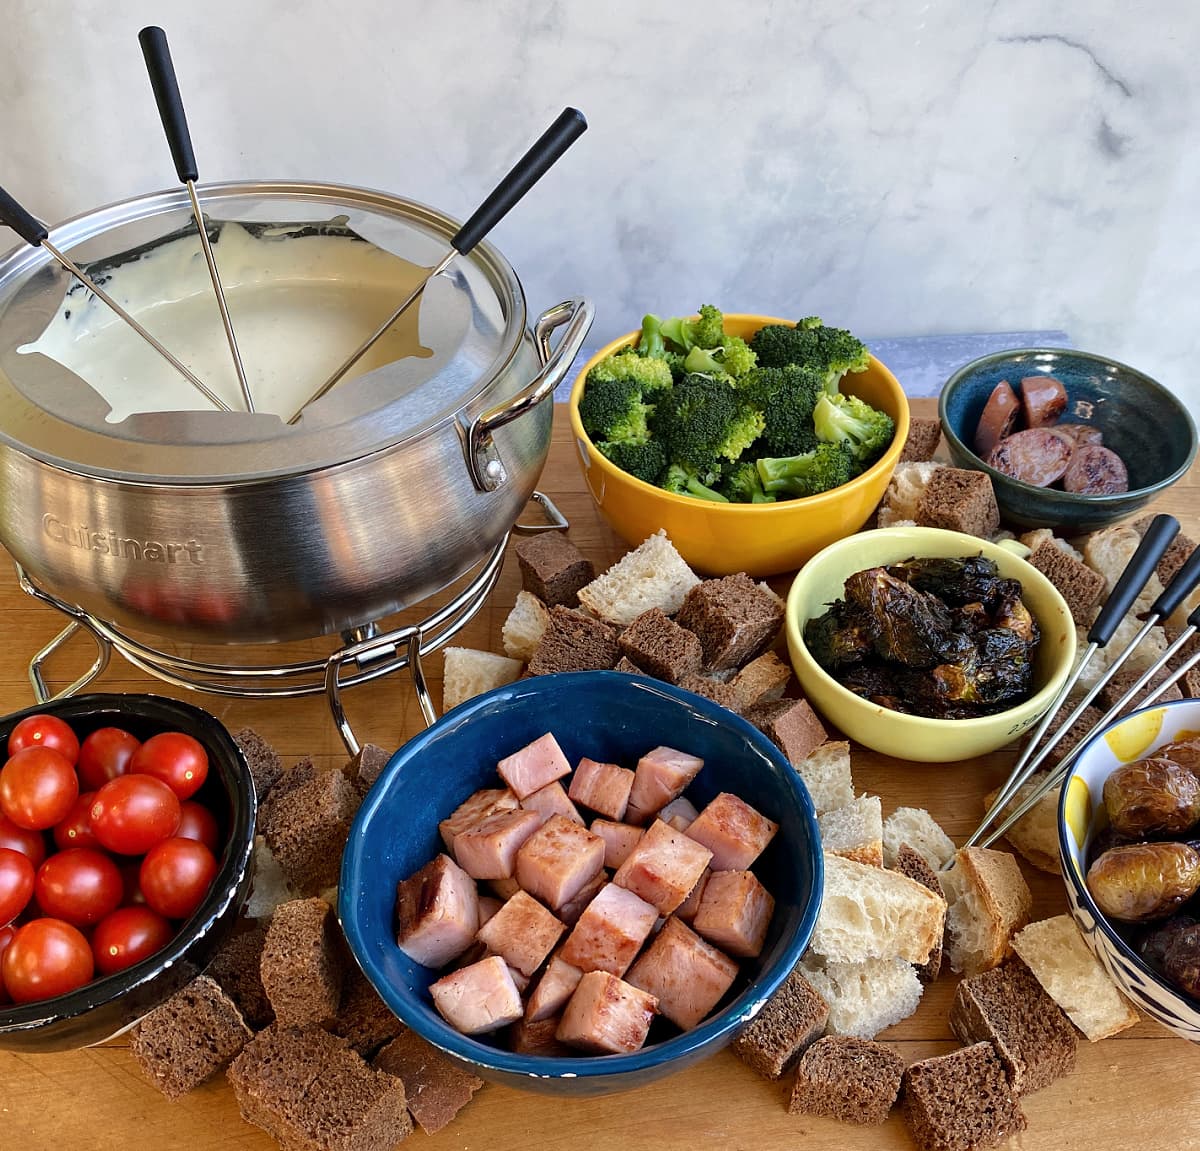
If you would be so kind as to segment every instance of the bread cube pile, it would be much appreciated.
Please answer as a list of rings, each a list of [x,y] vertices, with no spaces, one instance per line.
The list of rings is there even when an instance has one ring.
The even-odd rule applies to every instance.
[[[152,1085],[176,1100],[224,1070],[244,1119],[270,1133],[282,1146],[299,1151],[334,1151],[345,1147],[392,1148],[418,1125],[430,1135],[450,1123],[483,1084],[402,1025],[363,976],[350,955],[333,912],[340,859],[357,806],[390,757],[370,744],[341,770],[319,771],[309,759],[285,767],[271,745],[248,729],[234,734],[250,766],[260,800],[254,884],[243,920],[207,969],[134,1026],[129,1040],[133,1056]]]

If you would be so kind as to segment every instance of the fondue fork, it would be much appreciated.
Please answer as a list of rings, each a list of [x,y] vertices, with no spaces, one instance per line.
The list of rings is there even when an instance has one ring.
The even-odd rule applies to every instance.
[[[195,185],[198,171],[185,112],[165,32],[157,26],[148,26],[139,32],[139,39],[160,116],[178,176],[187,189],[202,248],[247,412],[255,410],[215,258],[213,254]]]
[[[567,107],[516,163],[451,240],[449,249],[387,319],[330,375],[287,421],[289,425],[296,424],[307,406],[324,396],[395,323],[423,292],[428,283],[447,269],[456,256],[468,254],[533,186],[587,128],[586,118],[579,110]]]
[[[1088,632],[1088,646],[1074,670],[1049,706],[1041,722],[1031,736],[1009,777],[977,828],[963,844],[964,848],[974,846],[986,832],[988,827],[1066,733],[1107,682],[1108,678],[1121,666],[1160,617],[1153,614],[1050,740],[1042,749],[1038,744],[1095,652],[1106,645],[1148,581],[1159,561],[1179,531],[1178,521],[1172,516],[1160,514],[1155,517]],[[1166,615],[1184,598],[1184,591],[1171,605]],[[1172,582],[1172,590],[1180,581],[1178,575]],[[1154,606],[1160,607],[1166,592]]]
[[[73,261],[50,241],[48,228],[33,216],[4,190],[0,187],[0,222],[11,228],[32,247],[45,249],[63,269],[73,276],[105,304],[219,409],[231,411],[229,404],[207,386]]]

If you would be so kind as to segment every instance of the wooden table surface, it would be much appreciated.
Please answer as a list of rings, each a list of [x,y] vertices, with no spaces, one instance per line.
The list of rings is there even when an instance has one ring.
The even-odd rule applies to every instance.
[[[508,1151],[626,1147],[764,1149],[912,1148],[898,1112],[881,1128],[860,1128],[785,1113],[786,1086],[760,1079],[726,1051],[695,1068],[627,1095],[576,1102],[486,1086],[454,1123],[433,1138],[416,1131],[407,1146]],[[242,1121],[222,1075],[171,1104],[143,1079],[121,1039],[106,1046],[66,1054],[26,1055],[0,1052],[0,1148],[28,1151],[97,1151],[269,1149],[275,1145],[266,1133]],[[1025,1151],[1200,1148],[1200,1117],[1192,1095],[1200,1067],[1200,1049],[1147,1022],[1098,1045],[1081,1041],[1075,1073],[1022,1101],[1030,1126],[1010,1144]],[[900,805],[926,807],[959,842],[978,822],[983,794],[1003,779],[1014,758],[1009,750],[970,763],[926,766],[895,761],[855,747],[852,766],[857,790],[881,795],[885,816]],[[191,695],[233,729],[249,724],[274,743],[288,762],[305,754],[332,766],[346,758],[324,702],[319,696],[287,701],[250,701]],[[60,617],[22,594],[13,578],[0,580],[0,617],[5,623],[0,651],[0,714],[32,703],[26,669],[29,656],[63,627]],[[570,538],[602,569],[626,550],[597,514],[576,466],[564,411],[556,412],[554,443],[541,483],[571,520]],[[421,719],[409,681],[399,676],[349,691],[346,708],[360,738],[393,748],[421,729]],[[958,1047],[946,1023],[956,980],[945,977],[927,990],[916,1014],[881,1035],[909,1062]],[[500,651],[501,626],[520,586],[517,564],[509,557],[496,591],[455,643]],[[1200,470],[1160,498],[1155,510],[1171,511],[1193,537],[1200,529]],[[1035,896],[1036,919],[1066,911],[1061,881],[1021,863]],[[102,690],[147,690],[182,695],[115,658],[98,685]],[[87,642],[78,638],[54,665],[54,683],[68,683],[92,658]],[[440,657],[427,660],[434,697],[440,699]],[[322,647],[314,643],[288,646],[290,660]],[[933,414],[934,400],[913,401],[914,414]]]

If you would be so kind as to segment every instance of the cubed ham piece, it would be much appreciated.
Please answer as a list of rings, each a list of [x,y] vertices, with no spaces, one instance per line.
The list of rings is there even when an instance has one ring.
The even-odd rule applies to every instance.
[[[674,915],[687,924],[692,922],[699,907],[704,889],[712,870],[706,869],[683,903],[677,908]]]
[[[525,974],[516,968],[510,965],[506,965],[519,994],[523,997],[531,982],[531,977]]]
[[[548,732],[522,749],[499,761],[497,768],[499,774],[521,801],[534,792],[570,773],[570,765],[553,735]]]
[[[492,956],[447,975],[430,985],[429,990],[436,1008],[446,1021],[459,1032],[472,1035],[495,1031],[522,1018],[523,1010],[520,994],[509,969],[501,956]]]
[[[473,942],[479,925],[479,910],[476,886],[471,877],[448,856],[439,854],[423,868],[397,885],[398,945],[403,952],[417,962],[438,969],[468,949]]]
[[[699,908],[692,922],[695,931],[730,955],[746,958],[758,956],[762,949],[770,919],[774,909],[774,899],[750,871],[712,871],[705,886]]]
[[[599,1054],[620,1054],[639,1050],[644,1043],[652,1020],[657,1011],[657,1001],[653,995],[634,987],[607,972],[596,971],[584,974],[563,1013],[556,1035],[560,1041],[588,1052]]]
[[[624,974],[649,935],[658,917],[654,907],[626,889],[610,882],[599,892],[584,911],[562,947],[560,958],[584,972],[600,970],[619,976]]]
[[[602,868],[575,896],[555,911],[559,919],[568,926],[574,926],[584,911],[598,893],[609,882],[609,877],[606,871]]]
[[[604,866],[615,870],[622,865],[644,833],[644,829],[623,823],[596,818],[591,825],[591,830],[605,841],[605,853]]]
[[[573,1052],[556,1038],[556,1033],[560,1023],[560,1016],[556,1015],[538,1020],[522,1019],[510,1027],[506,1034],[508,1050],[518,1054],[561,1057],[573,1055]]]
[[[571,780],[569,794],[572,800],[614,821],[620,821],[624,817],[635,775],[633,771],[614,764],[595,761],[584,756],[580,761]]]
[[[508,788],[476,791],[447,818],[439,822],[439,831],[449,853],[453,856],[455,837],[461,832],[473,826],[485,818],[500,811],[517,809],[519,802],[517,797]]]
[[[709,1014],[732,985],[738,970],[736,962],[705,941],[675,917],[670,917],[647,949],[636,961],[625,977],[627,982],[652,994],[658,999],[660,1013],[685,1031],[693,1028]]]
[[[750,867],[778,831],[778,824],[764,816],[735,795],[728,793],[721,793],[708,804],[687,829],[688,836],[710,849],[713,855],[712,870],[743,870]]]
[[[541,812],[518,809],[499,812],[464,830],[455,837],[455,856],[459,864],[469,875],[481,880],[511,878],[515,872],[518,850],[545,822],[546,818]]]
[[[603,869],[604,841],[583,827],[559,815],[554,815],[525,841],[517,853],[516,877],[520,887],[553,909],[560,908],[574,898]]]
[[[685,797],[681,796],[673,800],[662,808],[658,814],[658,817],[676,830],[686,832],[691,823],[697,818],[698,812],[694,805]]]
[[[522,889],[514,876],[505,877],[488,881],[487,882],[489,888],[501,902],[506,901]]]
[[[520,803],[523,808],[538,811],[548,818],[552,815],[559,814],[577,823],[583,824],[584,820],[569,797],[567,792],[559,782],[555,781],[525,797]]]
[[[478,900],[479,910],[479,923],[480,927],[487,923],[500,909],[503,904],[503,900],[489,896],[480,895]]]
[[[531,976],[548,956],[565,929],[563,924],[548,910],[522,890],[509,899],[493,917],[479,929],[477,938],[493,953],[502,956],[509,965],[527,976]]]
[[[637,825],[644,825],[663,807],[680,795],[702,768],[704,760],[672,748],[660,746],[642,756],[637,765],[624,821]]]
[[[614,876],[614,882],[632,892],[656,908],[661,915],[670,915],[686,898],[711,860],[709,849],[657,819],[646,832]]]
[[[565,961],[558,955],[551,958],[543,975],[529,996],[526,1004],[525,1019],[530,1022],[542,1021],[558,1015],[576,989],[584,972]]]

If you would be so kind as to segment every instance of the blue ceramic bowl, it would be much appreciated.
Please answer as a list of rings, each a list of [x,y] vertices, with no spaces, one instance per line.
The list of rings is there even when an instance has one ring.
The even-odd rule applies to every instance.
[[[27,1052],[70,1050],[98,1043],[123,1031],[201,973],[231,933],[250,886],[256,807],[254,787],[244,757],[225,727],[210,714],[191,704],[147,694],[90,694],[37,705],[0,720],[0,746],[5,746],[12,728],[29,714],[52,714],[70,724],[81,740],[99,727],[119,726],[143,741],[162,731],[181,731],[200,741],[209,757],[209,776],[194,798],[215,814],[224,844],[211,890],[191,917],[180,925],[172,940],[157,953],[123,971],[100,978],[66,995],[28,1004],[0,1006],[0,1047]]]
[[[679,1070],[715,1052],[733,1039],[786,977],[807,946],[820,905],[823,871],[814,807],[802,781],[780,752],[749,723],[702,697],[647,678],[609,671],[538,676],[488,692],[459,706],[397,752],[359,810],[343,859],[338,910],[345,935],[360,966],[390,1008],[414,1031],[479,1076],[520,1089],[583,1097],[629,1090]],[[743,964],[741,975],[718,1012],[692,1031],[655,1041],[657,1024],[646,1047],[633,1054],[577,1058],[518,1055],[452,1030],[435,1011],[426,990],[437,974],[411,960],[397,947],[395,936],[396,885],[443,850],[436,825],[473,791],[496,784],[496,761],[551,730],[573,764],[583,755],[630,766],[656,745],[666,744],[705,758],[705,766],[686,793],[699,808],[722,791],[734,792],[780,825],[780,831],[753,868],[777,902],[762,956]]]
[[[1099,529],[1128,517],[1182,477],[1189,469],[1197,449],[1197,429],[1185,405],[1161,384],[1133,368],[1101,356],[1073,350],[1034,348],[999,352],[974,360],[951,375],[939,398],[940,423],[956,466],[981,470],[991,477],[1001,515],[1008,524],[1029,527],[1060,527],[1067,535]],[[1084,495],[1037,487],[1011,478],[988,466],[972,449],[976,425],[994,386],[1005,379],[1018,391],[1022,377],[1051,375],[1063,382],[1070,400],[1062,421],[1096,425],[1103,433],[1103,443],[1121,456],[1129,472],[1130,491],[1111,495]]]

